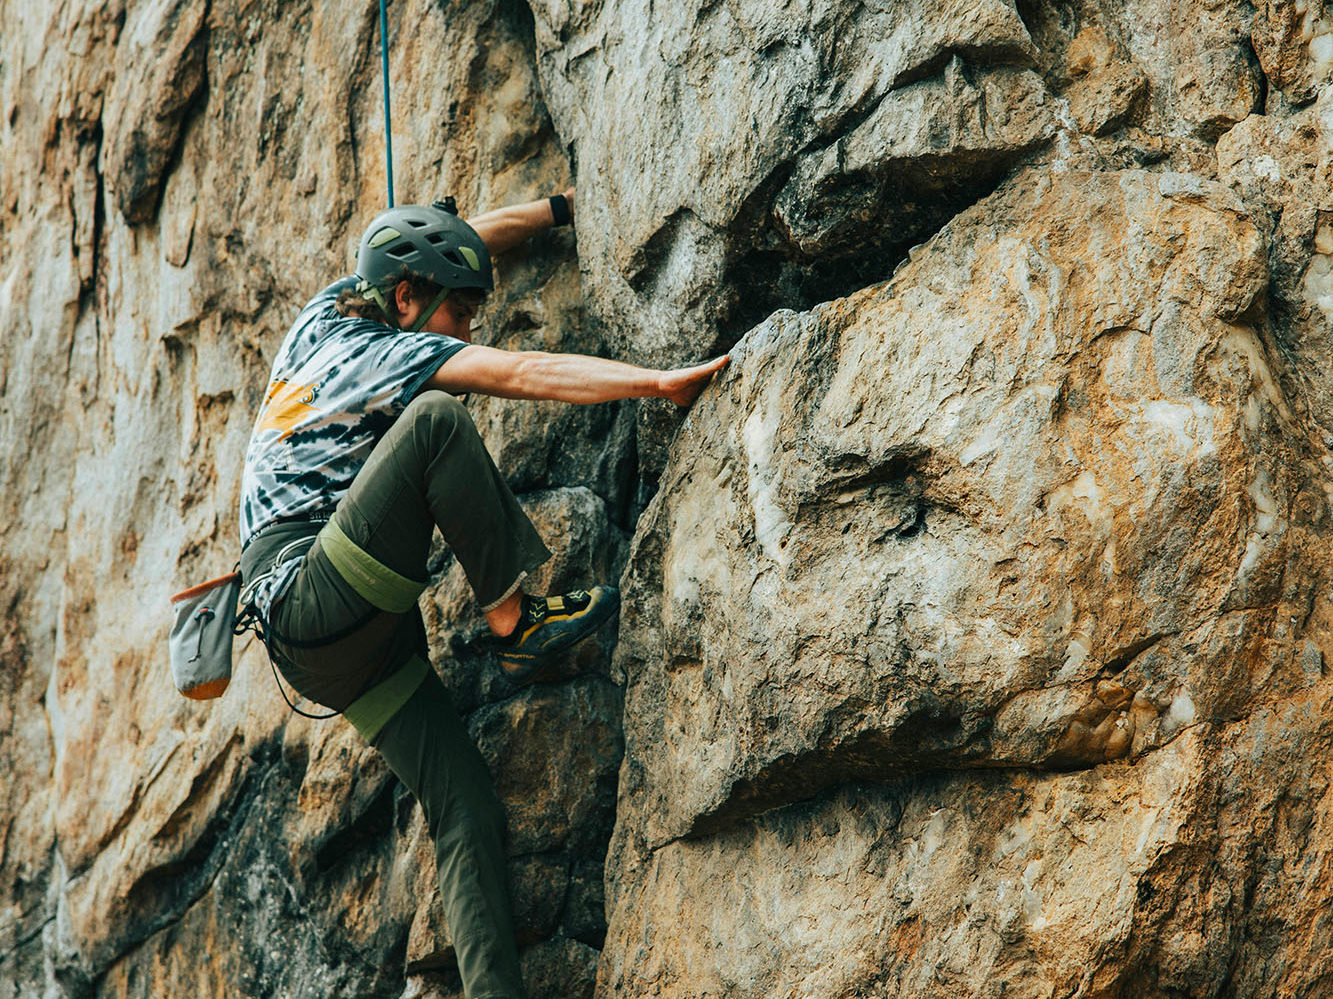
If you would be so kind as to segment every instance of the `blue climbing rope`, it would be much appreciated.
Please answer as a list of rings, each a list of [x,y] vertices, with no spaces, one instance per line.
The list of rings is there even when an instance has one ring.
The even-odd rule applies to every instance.
[[[389,61],[387,26],[387,0],[380,0],[380,19],[382,66],[384,105],[388,207],[395,207],[393,179],[393,165],[390,106]]]

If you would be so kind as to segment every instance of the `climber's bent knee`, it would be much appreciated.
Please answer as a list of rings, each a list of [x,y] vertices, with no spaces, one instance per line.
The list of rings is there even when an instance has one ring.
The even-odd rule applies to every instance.
[[[433,426],[447,431],[461,424],[472,426],[471,415],[461,401],[451,394],[437,390],[429,390],[420,393],[412,400],[399,418],[408,420],[415,424],[421,421],[427,421]]]
[[[404,423],[418,461],[427,469],[440,455],[447,452],[463,460],[477,460],[485,446],[467,408],[454,396],[437,389],[418,394],[399,418],[399,422]]]

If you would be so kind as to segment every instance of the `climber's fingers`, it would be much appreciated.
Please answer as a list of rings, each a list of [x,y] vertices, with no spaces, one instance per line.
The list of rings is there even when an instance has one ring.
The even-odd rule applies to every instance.
[[[686,407],[692,404],[714,374],[729,363],[729,357],[724,355],[711,361],[685,368],[664,372],[661,378],[662,395],[681,407]]]

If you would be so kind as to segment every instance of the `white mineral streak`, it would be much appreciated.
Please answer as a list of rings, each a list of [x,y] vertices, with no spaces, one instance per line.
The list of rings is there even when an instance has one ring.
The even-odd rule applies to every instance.
[[[1172,734],[1185,727],[1194,723],[1196,716],[1196,711],[1194,703],[1186,692],[1182,690],[1172,698],[1168,708],[1162,719],[1163,733]]]
[[[1081,634],[1075,636],[1068,644],[1065,660],[1061,668],[1061,677],[1072,676],[1078,674],[1087,660],[1092,649],[1090,637]]]
[[[1113,515],[1105,492],[1098,484],[1095,474],[1091,471],[1084,471],[1070,482],[1059,487],[1048,495],[1048,503],[1052,509],[1074,505],[1087,519],[1090,525],[1097,529],[1109,532],[1113,524]]]
[[[1333,254],[1326,250],[1321,249],[1312,256],[1304,277],[1304,292],[1307,299],[1318,308],[1328,322],[1333,323]]]
[[[1251,170],[1255,175],[1266,179],[1271,182],[1276,183],[1280,182],[1282,178],[1282,173],[1280,165],[1276,159],[1268,155],[1261,155],[1254,158],[1251,164]]]
[[[1304,12],[1301,28],[1301,37],[1307,42],[1311,66],[1310,71],[1315,80],[1333,80],[1333,18],[1321,16],[1320,11],[1325,8],[1320,4],[1318,9],[1309,6]]]
[[[1226,347],[1239,359],[1243,359],[1252,374],[1256,387],[1262,395],[1265,407],[1275,411],[1281,420],[1288,421],[1294,419],[1286,398],[1271,369],[1264,351],[1253,330],[1238,325],[1232,329],[1224,341]]]
[[[1147,425],[1145,436],[1159,443],[1165,443],[1182,458],[1187,457],[1196,460],[1207,457],[1216,450],[1212,436],[1213,410],[1202,399],[1191,399],[1184,403],[1155,400],[1145,403],[1142,407],[1143,418]]]
[[[742,433],[748,466],[748,494],[753,511],[755,536],[760,548],[769,559],[780,566],[785,566],[787,558],[784,544],[791,527],[776,499],[777,476],[774,464],[774,452],[779,411],[770,407],[767,412],[757,410],[746,419]]]
[[[1307,300],[1319,310],[1325,323],[1333,324],[1333,221],[1322,217],[1315,231],[1314,250],[1303,278],[1303,289]],[[1333,83],[1323,89],[1316,107],[1319,140],[1318,144],[1319,166],[1317,177],[1322,177],[1325,182],[1333,178]],[[1323,74],[1325,79],[1333,79],[1333,30],[1311,41],[1312,48],[1316,40],[1323,41],[1326,51],[1323,57]],[[1325,189],[1319,199],[1319,208],[1333,209],[1333,198]]]
[[[1248,491],[1255,508],[1254,530],[1262,535],[1267,535],[1274,530],[1278,522],[1278,507],[1272,492],[1272,484],[1267,471],[1261,469],[1249,486]]]

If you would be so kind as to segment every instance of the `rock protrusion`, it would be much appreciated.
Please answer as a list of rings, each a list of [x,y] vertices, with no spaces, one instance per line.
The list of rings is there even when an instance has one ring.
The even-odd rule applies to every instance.
[[[1306,642],[1323,643],[1322,630],[1293,623],[1326,614],[1321,508],[1329,480],[1276,375],[1266,332],[1251,325],[1269,278],[1264,240],[1234,193],[1192,175],[1128,173],[1024,172],[951,222],[888,283],[800,315],[778,314],[743,338],[726,375],[685,422],[658,496],[639,525],[625,580],[625,617],[616,663],[626,682],[626,757],[608,879],[610,926],[603,983],[613,995],[637,993],[639,936],[665,897],[685,907],[692,925],[710,926],[710,903],[686,904],[693,878],[753,854],[756,834],[784,850],[814,833],[798,816],[829,809],[827,790],[848,782],[913,782],[935,772],[1042,774],[1175,753],[1195,757],[1205,735],[1309,686]],[[747,979],[738,996],[810,987],[780,970],[804,961],[795,942],[774,943],[772,978]],[[1062,894],[1058,874],[1032,868],[1013,920],[1043,928],[1038,899]],[[1084,928],[1089,946],[1112,945],[1118,921]],[[871,922],[885,917],[868,889],[848,906]],[[707,928],[678,941],[680,962],[711,938]],[[842,949],[884,948],[848,926]]]

